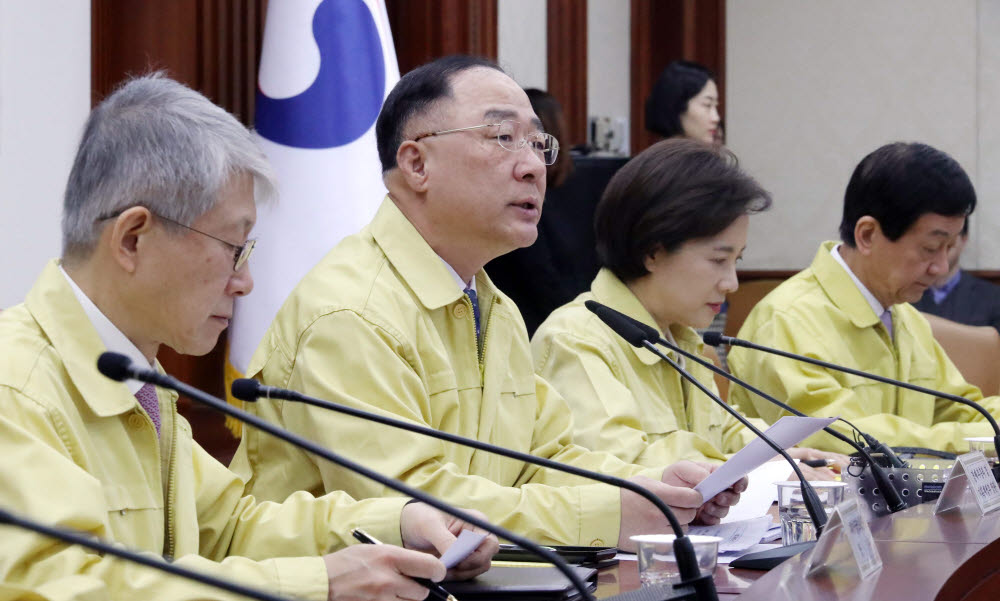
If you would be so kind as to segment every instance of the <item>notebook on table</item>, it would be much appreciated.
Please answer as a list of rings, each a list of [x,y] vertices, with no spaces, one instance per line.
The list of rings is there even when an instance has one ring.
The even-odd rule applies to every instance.
[[[569,601],[579,598],[579,593],[565,575],[553,566],[546,565],[520,567],[496,566],[474,579],[465,581],[442,582],[442,587],[462,601],[470,600],[483,601],[494,599],[513,599],[519,601]],[[596,589],[596,569],[571,566],[592,591]]]

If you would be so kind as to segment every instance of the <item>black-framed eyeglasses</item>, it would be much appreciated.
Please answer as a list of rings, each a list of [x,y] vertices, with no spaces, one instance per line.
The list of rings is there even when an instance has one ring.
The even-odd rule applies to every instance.
[[[458,132],[467,131],[483,128],[496,128],[496,132],[490,131],[490,137],[495,138],[500,147],[511,152],[515,152],[528,145],[546,165],[554,165],[559,149],[559,144],[555,137],[550,134],[542,132],[534,132],[524,135],[519,135],[521,128],[520,122],[512,120],[504,120],[500,122],[443,130],[421,134],[415,137],[412,141],[419,141],[425,138]]]
[[[159,219],[166,221],[178,226],[208,237],[219,242],[232,249],[234,253],[234,271],[239,271],[244,264],[248,261],[254,250],[257,240],[255,239],[249,239],[241,245],[234,244],[210,234],[161,215],[150,210],[150,213]],[[102,221],[119,217],[127,209],[123,209],[109,215],[99,217],[96,221]]]

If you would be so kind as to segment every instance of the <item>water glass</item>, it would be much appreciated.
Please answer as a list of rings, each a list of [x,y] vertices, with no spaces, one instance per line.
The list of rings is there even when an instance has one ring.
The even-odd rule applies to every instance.
[[[637,544],[637,558],[641,586],[649,586],[680,582],[680,573],[673,550],[675,535],[637,535],[629,538]],[[720,537],[690,535],[700,572],[711,574],[716,567]]]
[[[991,466],[995,466],[998,462],[997,451],[992,437],[984,436],[982,437],[969,437],[965,438],[970,447],[970,452],[977,451],[982,451],[988,462]]]
[[[778,510],[782,531],[782,545],[788,545],[817,539],[814,526],[803,501],[800,481],[789,481],[776,483],[778,490]],[[847,484],[843,482],[814,481],[810,483],[815,490],[825,512],[829,516],[838,503],[843,502]]]

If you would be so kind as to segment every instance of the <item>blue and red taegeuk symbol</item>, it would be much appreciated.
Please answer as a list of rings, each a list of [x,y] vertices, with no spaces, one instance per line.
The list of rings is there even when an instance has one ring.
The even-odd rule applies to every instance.
[[[312,31],[320,52],[320,67],[315,81],[302,93],[293,97],[278,99],[269,97],[257,89],[255,126],[260,135],[272,141],[289,146],[315,149],[341,146],[356,140],[370,128],[377,118],[385,94],[385,65],[379,33],[371,11],[362,0],[324,0],[317,8],[313,18]]]

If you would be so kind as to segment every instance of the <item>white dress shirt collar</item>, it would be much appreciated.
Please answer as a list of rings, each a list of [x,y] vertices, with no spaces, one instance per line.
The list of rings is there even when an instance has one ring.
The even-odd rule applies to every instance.
[[[100,310],[65,271],[60,265],[60,270],[68,282],[74,294],[107,350],[125,355],[138,365],[153,367],[142,353]],[[133,395],[143,386],[143,382],[131,379],[123,382]]]
[[[892,335],[892,329],[891,312],[888,312],[888,308],[884,307],[854,273],[850,268],[839,252],[840,244],[836,244],[830,251],[832,257],[843,267],[874,312],[885,325]],[[882,316],[888,314],[888,318]]]
[[[464,292],[466,288],[470,288],[475,292],[477,292],[475,274],[472,278],[469,283],[465,283],[457,272],[449,263],[439,256],[439,258],[448,270],[456,282],[460,289]]]

